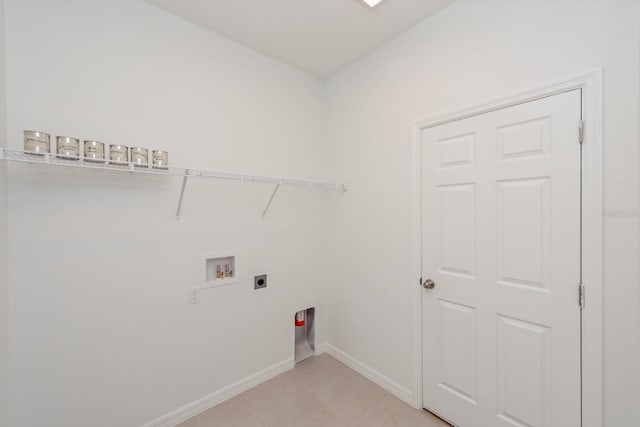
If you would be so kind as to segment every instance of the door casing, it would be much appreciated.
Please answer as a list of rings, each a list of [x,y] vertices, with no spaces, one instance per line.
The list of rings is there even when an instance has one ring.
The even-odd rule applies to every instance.
[[[577,89],[582,89],[582,116],[585,122],[582,153],[582,282],[585,288],[586,304],[582,311],[582,427],[601,427],[603,423],[603,227],[603,73],[601,68],[584,73],[469,108],[458,110],[415,123],[412,152],[413,158],[413,261],[415,281],[413,285],[413,323],[416,327],[413,335],[414,361],[413,405],[417,408],[422,408],[422,288],[419,282],[422,275],[421,237],[422,233],[421,196],[422,177],[421,150],[422,130],[459,120]],[[576,292],[576,305],[579,298]]]

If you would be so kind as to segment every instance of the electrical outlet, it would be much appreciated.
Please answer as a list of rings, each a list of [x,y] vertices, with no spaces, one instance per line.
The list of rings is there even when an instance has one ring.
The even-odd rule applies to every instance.
[[[196,287],[192,287],[194,288],[189,288],[188,296],[188,300],[189,304],[195,304],[200,302],[200,288]]]
[[[254,289],[259,289],[266,288],[267,286],[267,275],[265,274],[263,275],[259,275],[254,277]]]

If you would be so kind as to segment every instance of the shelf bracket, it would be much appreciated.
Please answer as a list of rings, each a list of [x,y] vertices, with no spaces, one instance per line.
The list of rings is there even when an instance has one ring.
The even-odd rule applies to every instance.
[[[186,169],[185,172],[182,183],[179,199],[177,208],[176,213],[176,219],[178,220],[180,219],[182,203],[183,203],[184,194],[188,178],[189,178],[190,174],[190,173],[189,169]]]
[[[281,185],[279,182],[275,187],[273,192],[262,214],[263,218],[267,213],[269,208],[273,201]]]

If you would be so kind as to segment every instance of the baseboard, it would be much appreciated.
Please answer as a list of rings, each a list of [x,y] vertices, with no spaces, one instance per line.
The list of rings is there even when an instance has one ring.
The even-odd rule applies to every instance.
[[[243,379],[184,406],[170,413],[148,423],[141,427],[173,427],[235,396],[272,378],[293,368],[295,363],[292,357],[273,365]]]
[[[316,345],[315,351],[315,355],[319,355],[323,354],[327,352],[328,345],[326,342],[321,344]]]
[[[208,395],[144,425],[141,427],[173,427],[235,396],[272,378],[293,368],[295,363],[292,357],[282,361]],[[330,355],[386,390],[409,405],[414,406],[413,395],[411,391],[343,351],[326,342],[316,346],[315,355],[326,353]]]
[[[348,354],[330,344],[323,344],[325,352],[386,390],[395,396],[413,407],[415,404],[412,391],[408,389]]]

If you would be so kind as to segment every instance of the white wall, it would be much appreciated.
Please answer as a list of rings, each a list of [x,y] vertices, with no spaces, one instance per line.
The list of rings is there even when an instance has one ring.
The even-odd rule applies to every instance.
[[[416,279],[412,272],[412,126],[416,121],[506,95],[600,66],[605,67],[606,209],[611,213],[606,222],[605,343],[605,407],[607,426],[628,425],[640,417],[635,391],[640,380],[636,362],[640,357],[640,324],[638,278],[638,220],[619,213],[638,210],[638,172],[638,0],[573,0],[555,1],[461,0],[336,76],[325,86],[314,79],[139,2],[123,0],[6,0],[9,146],[20,148],[23,128],[168,149],[174,165],[314,179],[325,178],[327,160],[332,159],[331,178],[351,184],[348,194],[331,196],[328,208],[324,194],[306,189],[282,189],[266,221],[259,217],[271,187],[194,181],[187,191],[182,221],[173,220],[180,180],[11,165],[9,184],[12,426],[137,426],[293,355],[292,311],[315,304],[321,321],[318,342],[324,341],[323,321],[330,315],[329,341],[408,389],[415,387],[412,299]],[[242,258],[242,285],[204,291],[200,305],[186,305],[187,288],[200,283],[200,252],[239,248]],[[269,273],[269,289],[258,292],[251,290],[252,275]],[[330,313],[322,292],[331,283]],[[0,221],[4,211],[0,184]]]
[[[7,194],[7,170],[5,162],[0,162],[0,426],[8,425],[9,395],[9,295],[8,270],[8,217]],[[6,110],[5,57],[4,38],[5,32],[4,9],[4,0],[0,0],[0,146],[5,146],[6,136]]]
[[[605,226],[605,424],[612,427],[636,424],[640,416],[636,391],[640,380],[637,363],[640,358],[640,319],[638,279],[638,220],[624,212],[638,212],[638,28],[639,5],[637,0],[568,0],[560,1],[460,0],[331,79],[328,84],[329,144],[335,179],[349,183],[350,192],[331,206],[333,238],[331,245],[335,266],[329,320],[329,342],[406,388],[414,391],[419,380],[412,359],[417,350],[412,338],[419,325],[413,324],[412,310],[417,282],[413,266],[412,191],[412,128],[416,122],[466,107],[474,106],[598,67],[605,69],[605,197],[608,216]]]
[[[265,220],[260,215],[272,191],[271,186],[194,180],[187,189],[182,221],[174,220],[180,178],[136,176],[12,164],[9,178],[11,319],[11,426],[139,426],[256,372],[293,356],[293,312],[307,306],[317,306],[320,321],[317,342],[323,342],[322,320],[326,314],[320,293],[323,285],[327,197],[324,192],[305,188],[282,188]],[[325,102],[322,82],[136,0],[6,0],[7,33],[8,129],[11,147],[22,148],[22,130],[27,129],[168,150],[172,165],[306,179],[326,179]],[[238,248],[241,258],[242,284],[203,291],[201,304],[187,306],[187,288],[200,284],[200,253]],[[253,274],[269,273],[268,289],[253,291]]]

